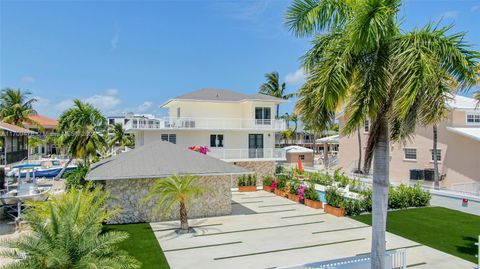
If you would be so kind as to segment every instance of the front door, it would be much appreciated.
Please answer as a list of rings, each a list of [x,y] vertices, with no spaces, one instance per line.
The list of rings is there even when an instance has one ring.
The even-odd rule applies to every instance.
[[[249,158],[263,158],[263,147],[264,149],[263,142],[263,134],[249,134]]]

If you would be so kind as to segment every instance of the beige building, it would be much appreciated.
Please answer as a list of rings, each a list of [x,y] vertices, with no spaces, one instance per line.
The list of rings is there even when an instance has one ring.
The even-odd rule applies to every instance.
[[[449,103],[450,111],[446,119],[438,125],[438,154],[440,175],[443,179],[440,186],[447,187],[458,187],[465,186],[474,188],[480,186],[480,106],[478,109],[475,99],[461,96],[457,96]],[[390,149],[390,181],[408,181],[420,172],[423,178],[429,179],[433,166],[433,155],[432,150],[433,140],[433,131],[431,126],[427,127],[418,127],[412,140],[405,143],[392,143]],[[351,172],[356,168],[358,160],[358,139],[356,133],[349,136],[340,135],[339,145],[339,166],[347,173]],[[362,160],[364,159],[364,152],[368,138],[369,126],[368,120],[361,130]],[[341,114],[338,119],[341,131],[345,124],[345,118]]]
[[[314,157],[313,150],[311,149],[299,146],[290,146],[283,148],[286,152],[286,164],[296,165],[300,161],[306,166],[313,166],[314,164]]]

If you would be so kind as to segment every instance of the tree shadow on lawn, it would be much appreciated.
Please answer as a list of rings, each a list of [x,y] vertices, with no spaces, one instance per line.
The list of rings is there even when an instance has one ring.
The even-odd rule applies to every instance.
[[[460,246],[456,246],[457,251],[460,253],[462,253],[470,256],[473,257],[473,260],[477,259],[475,257],[475,256],[478,252],[478,250],[479,246],[477,246],[474,244],[478,242],[478,238],[476,238],[469,236],[463,236],[462,239],[465,244],[466,245]]]

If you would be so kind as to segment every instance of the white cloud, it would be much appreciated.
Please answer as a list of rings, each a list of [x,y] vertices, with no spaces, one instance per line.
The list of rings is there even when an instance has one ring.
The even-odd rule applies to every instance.
[[[34,106],[43,107],[49,107],[51,103],[51,100],[38,96],[33,97],[37,100],[34,105]]]
[[[97,108],[103,111],[105,111],[113,109],[118,106],[121,102],[121,101],[118,97],[118,90],[116,89],[108,89],[103,92],[103,93],[94,95],[83,100],[86,102],[91,104]]]
[[[459,12],[457,11],[453,10],[451,11],[447,11],[443,13],[441,17],[446,18],[452,18],[450,19],[457,18],[459,14]]]
[[[62,112],[67,109],[68,109],[73,106],[73,101],[69,99],[61,101],[59,103],[54,106],[55,110]]]
[[[29,84],[35,82],[35,77],[31,76],[25,76],[20,79],[21,81],[21,83],[25,84]]]
[[[118,45],[120,37],[120,28],[117,22],[116,24],[115,22],[114,27],[114,32],[112,37],[110,41],[111,49],[113,51],[115,51]]]
[[[480,11],[480,5],[476,5],[472,7],[471,7],[470,11],[473,12]]]
[[[149,101],[145,101],[145,102],[138,106],[137,105],[136,112],[143,113],[147,112],[148,111],[153,107],[153,103]]]
[[[303,68],[300,68],[295,71],[296,72],[288,73],[285,77],[285,82],[288,84],[292,85],[296,85],[304,82],[306,77],[306,76],[305,72]]]
[[[260,0],[258,1],[214,1],[213,6],[221,11],[221,13],[229,17],[236,19],[248,21],[255,21],[263,19],[265,12],[269,6],[272,0]]]

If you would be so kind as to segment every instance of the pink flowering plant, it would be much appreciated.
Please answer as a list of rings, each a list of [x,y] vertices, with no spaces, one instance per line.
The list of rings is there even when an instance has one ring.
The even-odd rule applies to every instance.
[[[306,186],[302,184],[298,187],[297,192],[298,196],[300,201],[303,201],[305,196],[303,195],[305,194]]]
[[[277,188],[277,183],[274,179],[271,184],[271,189],[274,190]]]
[[[189,148],[189,149],[203,154],[205,155],[210,151],[207,146],[192,146],[190,147]]]

